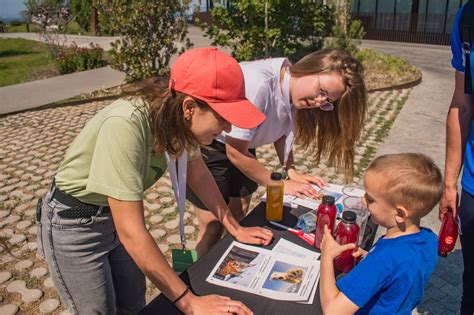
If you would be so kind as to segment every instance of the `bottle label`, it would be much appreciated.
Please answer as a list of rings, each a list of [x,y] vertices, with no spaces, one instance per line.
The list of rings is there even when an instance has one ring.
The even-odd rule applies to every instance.
[[[454,240],[455,239],[451,236],[449,236],[445,238],[445,244],[449,245],[453,244]]]

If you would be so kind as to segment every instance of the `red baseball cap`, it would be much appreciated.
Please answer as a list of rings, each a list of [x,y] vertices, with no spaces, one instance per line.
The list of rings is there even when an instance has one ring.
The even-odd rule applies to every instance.
[[[197,48],[189,50],[178,57],[171,67],[171,71],[169,85],[169,89],[184,93],[194,97],[207,103],[210,107],[231,124],[244,129],[251,129],[256,127],[266,119],[266,116],[255,107],[245,96],[245,89],[243,73],[237,61],[229,55],[217,49],[218,48]]]

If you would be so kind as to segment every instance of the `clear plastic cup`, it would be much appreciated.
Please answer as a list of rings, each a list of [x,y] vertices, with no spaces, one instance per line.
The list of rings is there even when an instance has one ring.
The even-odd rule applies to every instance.
[[[352,211],[357,214],[356,222],[360,229],[358,241],[361,243],[364,236],[365,230],[367,223],[369,215],[368,210],[365,205],[362,197],[349,196],[344,198],[343,203],[344,207],[344,211]]]
[[[363,198],[365,193],[365,191],[363,187],[358,185],[353,184],[351,185],[347,185],[342,188],[342,192],[345,197],[356,197]]]

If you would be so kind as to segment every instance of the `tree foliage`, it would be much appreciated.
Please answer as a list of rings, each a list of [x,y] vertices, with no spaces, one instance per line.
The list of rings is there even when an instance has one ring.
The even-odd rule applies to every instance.
[[[121,37],[121,39],[112,44],[111,57],[111,66],[125,73],[127,82],[133,81],[156,75],[168,74],[169,64],[171,56],[192,46],[187,36],[187,24],[183,14],[187,7],[176,0],[156,0],[152,1],[142,0],[110,0],[102,3],[100,9],[113,33]]]
[[[95,0],[70,0],[69,3],[70,8],[72,13],[75,18],[76,22],[80,25],[83,30],[88,31],[90,30],[90,20],[91,10],[94,4]]]
[[[213,44],[231,48],[233,56],[239,60],[249,60],[266,57],[265,47],[268,47],[268,57],[287,56],[294,61],[310,52],[320,49],[332,18],[332,13],[329,7],[318,2],[320,1],[300,0],[289,1],[281,0],[235,0],[229,9],[215,7],[211,12],[213,21],[212,25],[202,23],[201,25],[207,36],[213,40]],[[265,11],[265,2],[267,2],[267,15]],[[266,14],[268,21],[265,28],[265,19]]]

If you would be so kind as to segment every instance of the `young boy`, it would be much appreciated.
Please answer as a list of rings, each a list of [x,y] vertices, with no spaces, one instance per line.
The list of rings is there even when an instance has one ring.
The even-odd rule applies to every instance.
[[[442,197],[442,176],[440,170],[431,159],[421,154],[406,153],[380,156],[371,163],[364,176],[364,185],[366,193],[364,198],[373,222],[387,229],[386,233],[372,248],[369,253],[359,249],[352,255],[365,257],[353,270],[336,282],[333,266],[333,260],[344,251],[356,248],[355,244],[338,245],[326,226],[322,246],[320,292],[321,305],[325,314],[351,314],[356,312],[360,314],[411,314],[412,310],[421,302],[425,285],[432,273],[437,262],[437,237],[431,230],[420,227],[420,219],[429,213]]]

